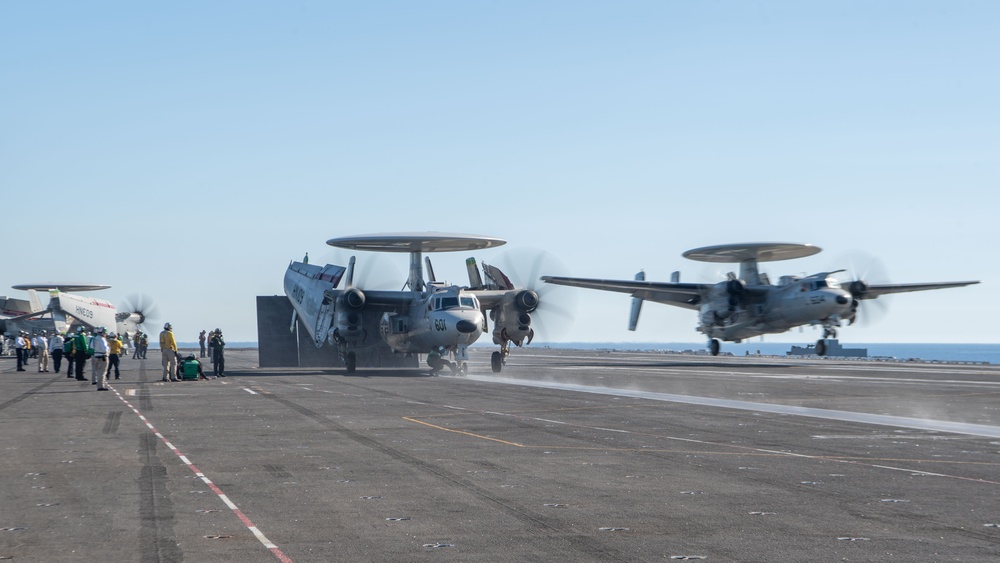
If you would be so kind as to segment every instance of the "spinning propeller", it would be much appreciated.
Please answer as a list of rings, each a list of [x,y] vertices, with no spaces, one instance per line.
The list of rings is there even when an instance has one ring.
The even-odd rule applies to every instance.
[[[150,296],[145,294],[131,294],[126,298],[124,306],[118,312],[117,317],[120,323],[131,318],[132,322],[141,330],[146,331],[145,323],[149,322],[152,323],[158,318],[158,310]]]
[[[847,264],[847,269],[838,271],[845,274],[844,278],[836,276],[843,289],[851,293],[853,300],[853,314],[848,320],[852,325],[860,318],[863,326],[868,326],[881,320],[888,314],[888,303],[885,296],[878,299],[873,298],[868,295],[870,286],[887,284],[891,283],[885,267],[881,260],[865,251],[858,250],[843,254],[837,262],[842,265]]]
[[[565,290],[564,286],[543,283],[539,278],[543,275],[564,275],[567,271],[566,266],[552,254],[542,250],[533,248],[518,248],[506,251],[497,258],[497,267],[505,274],[515,287],[526,289],[530,293],[518,297],[524,301],[535,300],[536,304],[531,313],[533,324],[546,341],[556,341],[561,336],[567,333],[572,324],[576,308],[576,292]]]

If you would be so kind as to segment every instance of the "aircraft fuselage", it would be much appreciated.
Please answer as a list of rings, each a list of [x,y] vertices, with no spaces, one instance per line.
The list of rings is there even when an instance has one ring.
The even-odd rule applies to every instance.
[[[384,313],[379,324],[380,337],[392,348],[398,352],[413,353],[426,353],[433,350],[445,350],[456,352],[456,359],[467,360],[466,348],[477,340],[483,331],[483,316],[474,297],[455,288],[450,288],[419,299],[415,299],[408,309],[408,313]]]
[[[848,291],[839,287],[834,279],[820,276],[812,276],[802,279],[789,279],[779,286],[751,287],[744,301],[735,305],[727,297],[723,300],[718,294],[713,298],[706,299],[700,310],[701,325],[697,329],[709,337],[729,341],[737,341],[765,334],[784,332],[794,327],[806,324],[839,325],[840,320],[848,317],[852,311],[852,296]],[[717,286],[724,290],[724,283]],[[719,293],[713,288],[713,294]]]
[[[379,315],[378,329],[380,338],[398,353],[454,352],[458,360],[467,360],[466,348],[479,338],[485,325],[477,297],[457,286],[428,285],[424,291],[365,291],[360,288],[335,289],[346,269],[338,266],[323,267],[293,262],[286,271],[284,283],[286,293],[298,318],[306,328],[318,348],[328,343],[339,345],[345,355],[352,346],[363,346],[370,343],[368,334],[364,330],[364,315]]]

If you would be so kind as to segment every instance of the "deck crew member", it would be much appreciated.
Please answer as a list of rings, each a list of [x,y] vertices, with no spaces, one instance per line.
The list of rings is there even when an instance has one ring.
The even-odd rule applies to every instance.
[[[175,338],[172,330],[172,326],[170,322],[164,324],[164,330],[160,332],[159,339],[162,359],[161,360],[163,368],[162,381],[180,381],[176,377],[176,356],[178,352]]]

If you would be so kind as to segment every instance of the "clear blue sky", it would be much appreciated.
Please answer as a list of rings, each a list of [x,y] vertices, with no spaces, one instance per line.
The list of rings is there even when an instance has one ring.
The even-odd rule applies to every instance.
[[[281,294],[286,263],[308,251],[314,263],[336,255],[324,242],[331,237],[389,231],[443,231],[486,234],[509,240],[508,247],[542,248],[560,259],[569,275],[628,279],[642,267],[651,279],[666,279],[679,268],[685,281],[706,281],[715,269],[680,258],[683,250],[713,244],[754,241],[806,242],[826,249],[814,258],[765,265],[772,277],[845,267],[836,258],[858,248],[880,257],[893,282],[981,279],[976,287],[895,296],[887,317],[873,325],[843,329],[844,342],[997,342],[1000,163],[1000,2],[679,2],[573,2],[7,2],[0,5],[0,184],[6,257],[0,273],[0,294],[24,297],[10,285],[40,281],[95,282],[114,286],[100,295],[119,303],[132,292],[150,294],[182,340],[193,340],[201,329],[222,327],[230,340],[256,340],[255,296]],[[626,331],[628,296],[572,289],[577,292],[577,319],[561,341],[701,341],[694,312],[649,304],[636,333]],[[464,252],[434,258],[439,277],[464,283]],[[768,341],[813,341],[819,334],[810,329],[769,337]],[[480,260],[497,261],[504,248],[476,254]],[[407,259],[392,256],[402,277]]]

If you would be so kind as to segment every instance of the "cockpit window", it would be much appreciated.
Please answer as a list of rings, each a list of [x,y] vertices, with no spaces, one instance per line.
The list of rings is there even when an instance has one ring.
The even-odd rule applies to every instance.
[[[830,277],[829,277],[825,280],[826,282],[826,286],[832,288],[836,289],[841,287],[839,282],[834,278]]]
[[[460,297],[456,296],[444,297],[437,297],[434,299],[433,306],[434,310],[445,310],[458,307],[465,307],[479,309],[479,304],[478,299],[473,295],[461,295]]]

